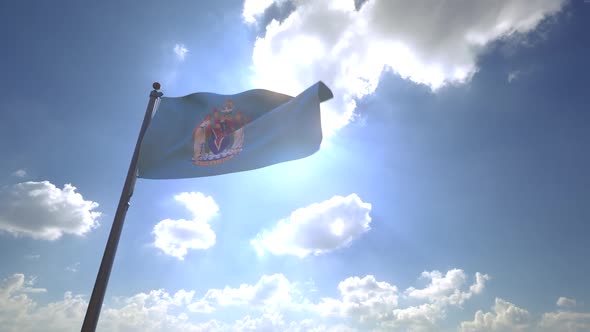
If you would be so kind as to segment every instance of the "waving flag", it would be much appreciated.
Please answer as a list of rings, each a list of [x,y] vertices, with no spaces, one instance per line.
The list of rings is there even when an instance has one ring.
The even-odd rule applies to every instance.
[[[320,112],[320,103],[333,97],[332,92],[324,83],[318,82],[297,96],[293,97],[266,90],[256,89],[232,95],[223,95],[211,93],[198,93],[176,98],[163,97],[143,139],[138,162],[138,176],[142,178],[161,179],[187,178],[209,176],[255,169],[287,161],[303,158],[312,154],[318,150],[322,139]]]

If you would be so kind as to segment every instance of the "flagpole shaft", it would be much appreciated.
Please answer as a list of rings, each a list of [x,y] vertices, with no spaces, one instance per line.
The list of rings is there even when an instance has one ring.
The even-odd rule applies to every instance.
[[[129,204],[130,199],[133,193],[136,178],[138,157],[141,144],[144,135],[151,120],[156,101],[163,94],[157,91],[160,87],[159,83],[153,83],[154,90],[150,92],[150,97],[146,111],[127,174],[111,229],[97,276],[81,330],[83,332],[94,332],[96,328],[113,264],[115,256]]]

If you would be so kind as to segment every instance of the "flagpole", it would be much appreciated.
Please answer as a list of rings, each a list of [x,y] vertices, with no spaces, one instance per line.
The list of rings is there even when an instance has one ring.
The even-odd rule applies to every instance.
[[[148,104],[127,174],[111,229],[92,293],[81,330],[83,332],[94,332],[96,328],[114,260],[130,199],[133,193],[137,172],[137,164],[141,143],[144,135],[151,120],[157,99],[164,94],[159,92],[160,84],[156,82],[152,85],[154,89],[150,94]]]

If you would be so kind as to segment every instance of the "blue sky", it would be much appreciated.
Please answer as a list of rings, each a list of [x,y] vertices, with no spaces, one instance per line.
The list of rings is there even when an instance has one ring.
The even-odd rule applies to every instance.
[[[590,330],[589,235],[590,157],[586,144],[590,139],[588,36],[590,5],[583,1],[515,1],[477,2],[449,1],[435,5],[427,1],[254,1],[99,3],[64,1],[13,2],[0,4],[0,24],[2,28],[0,126],[0,324],[6,331],[56,331],[80,329],[153,81],[161,81],[164,94],[172,97],[200,91],[230,94],[257,87],[295,95],[320,79],[333,89],[334,99],[321,105],[325,139],[319,152],[307,158],[248,172],[185,180],[138,180],[122,235],[98,329],[104,331],[582,331]]]

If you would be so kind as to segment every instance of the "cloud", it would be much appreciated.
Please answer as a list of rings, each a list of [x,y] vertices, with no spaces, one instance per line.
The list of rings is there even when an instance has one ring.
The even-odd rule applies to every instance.
[[[206,196],[199,192],[184,192],[175,196],[175,200],[183,204],[193,215],[193,220],[177,219],[165,219],[156,224],[152,232],[155,236],[154,245],[166,254],[177,258],[183,260],[187,254],[189,249],[207,249],[214,245],[216,240],[216,236],[209,223],[213,217],[217,216],[219,212],[219,208],[217,204],[211,196]]]
[[[342,298],[338,299],[324,298],[317,306],[317,310],[323,315],[336,315],[344,317],[358,317],[362,320],[375,319],[381,319],[391,313],[398,304],[398,292],[397,287],[386,282],[378,282],[373,275],[368,275],[362,278],[356,277],[350,277],[339,283],[338,289]]]
[[[7,232],[15,236],[27,236],[35,239],[52,240],[58,239],[65,234],[84,235],[98,226],[98,219],[102,213],[94,211],[100,204],[84,199],[82,195],[76,192],[76,188],[70,184],[66,184],[62,190],[46,180],[42,182],[25,182],[0,188],[0,230]]]
[[[430,279],[429,285],[422,289],[418,289],[411,287],[406,290],[406,293],[409,298],[422,299],[432,302],[437,302],[443,300],[449,301],[452,304],[462,304],[464,300],[468,299],[474,294],[479,294],[484,289],[486,281],[490,279],[488,275],[476,273],[475,279],[475,283],[471,285],[468,292],[463,292],[459,290],[467,282],[467,277],[463,270],[458,269],[454,269],[449,271],[443,276],[441,272],[437,271],[427,272],[422,272],[421,278]]]
[[[178,58],[178,59],[182,61],[184,60],[186,55],[189,51],[184,44],[176,44],[173,50],[174,50],[174,52]]]
[[[456,325],[456,330],[464,332],[551,331],[587,331],[590,326],[590,313],[567,311],[546,312],[541,315],[532,315],[528,311],[502,299],[497,298],[491,312],[476,311],[473,321],[456,323],[446,320],[445,312],[452,303],[450,299],[456,291],[467,293],[473,289],[464,282],[457,282],[458,268],[442,274],[431,272],[424,274],[426,278],[441,280],[447,278],[446,286],[437,287],[446,291],[424,291],[421,301],[427,302],[408,306],[401,305],[415,288],[411,287],[400,293],[397,286],[371,276],[346,278],[338,284],[339,298],[324,298],[314,303],[282,274],[264,275],[255,283],[209,290],[201,298],[195,299],[195,291],[182,289],[175,292],[158,289],[115,298],[104,306],[97,330],[106,331],[156,332],[165,331],[223,332],[269,331],[304,332],[409,331],[439,331]],[[62,299],[45,304],[38,303],[32,298],[46,289],[33,287],[36,279],[26,277],[22,274],[15,274],[0,282],[0,326],[9,331],[67,331],[79,329],[88,304],[84,297],[66,291]],[[196,303],[205,303],[215,310],[203,317],[201,310],[192,310]],[[432,289],[437,282],[432,280],[424,289]],[[240,313],[237,319],[227,312]],[[214,311],[231,307],[232,311]],[[464,310],[457,303],[456,310]],[[300,320],[295,317],[307,317]]]
[[[550,332],[557,331],[580,332],[590,331],[590,313],[575,312],[569,311],[557,311],[543,314],[542,318],[539,324],[539,330]]]
[[[26,258],[24,259],[35,260],[40,258],[40,254],[28,254],[24,256]]]
[[[436,330],[437,323],[446,317],[447,308],[451,306],[456,307],[461,306],[474,295],[480,294],[485,288],[486,281],[490,279],[488,275],[476,272],[474,283],[469,286],[468,290],[465,290],[468,278],[464,271],[460,269],[451,269],[443,275],[440,271],[423,272],[420,277],[429,281],[429,283],[425,288],[419,289],[412,287],[407,288],[404,294],[404,298],[410,301],[419,300],[427,302],[403,308],[398,308],[394,309],[390,319],[381,323],[383,327],[414,331],[423,330]]]
[[[139,293],[127,298],[118,298],[119,305],[106,309],[101,316],[100,329],[107,331],[194,331],[195,326],[189,322],[185,313],[173,314],[172,311],[177,308],[182,308],[191,301],[195,291],[186,291],[182,289],[172,295],[163,290],[153,290],[146,293]]]
[[[369,214],[371,210],[371,204],[363,202],[355,193],[346,197],[335,196],[328,200],[295,210],[289,217],[279,220],[273,229],[263,231],[250,241],[260,256],[266,252],[276,255],[294,255],[302,258],[310,254],[318,255],[323,254],[348,246],[354,240],[370,229],[371,218]]]
[[[272,20],[266,25],[264,35],[256,40],[252,54],[253,86],[295,95],[317,81],[322,80],[334,91],[335,99],[323,105],[322,124],[326,137],[353,120],[356,100],[374,92],[384,71],[390,71],[405,79],[437,89],[446,84],[466,83],[477,70],[477,58],[491,42],[517,34],[524,34],[534,30],[543,19],[560,11],[566,0],[533,0],[525,2],[514,0],[484,1],[448,1],[437,3],[425,0],[415,1],[393,0],[368,0],[357,10],[358,4],[353,0],[337,0],[325,1],[293,0],[294,10],[282,21]],[[269,19],[260,14],[272,5],[269,1],[249,1],[244,2],[243,18],[247,22],[266,23]]]
[[[19,324],[18,319],[20,317],[26,316],[27,312],[35,307],[35,303],[26,294],[33,293],[44,292],[47,290],[40,288],[32,288],[32,286],[34,279],[27,281],[24,275],[19,273],[4,279],[0,282],[0,326],[5,328],[18,325]],[[13,331],[17,331],[16,327]]]
[[[490,279],[486,274],[476,273],[474,283],[467,288],[467,277],[464,271],[459,269],[453,269],[444,274],[436,271],[422,273],[422,278],[430,279],[430,284],[423,289],[410,287],[400,294],[397,286],[384,281],[377,281],[374,276],[369,275],[362,278],[356,277],[347,278],[338,285],[341,298],[324,298],[317,304],[313,306],[318,313],[323,316],[336,316],[348,319],[352,321],[359,320],[370,324],[376,327],[378,331],[436,331],[440,329],[438,323],[444,319],[448,307],[453,306],[458,308],[473,295],[481,292],[485,286],[485,280]],[[400,306],[401,301],[414,304],[407,306]]]
[[[209,225],[205,222],[190,220],[179,219],[179,220],[166,219],[159,222],[154,228],[153,232],[155,236],[154,245],[159,248],[168,255],[173,256],[181,260],[187,255],[189,249],[207,249],[215,244],[216,235]]]
[[[473,321],[461,323],[460,328],[461,332],[508,331],[523,331],[528,329],[531,325],[531,316],[527,310],[520,308],[511,303],[497,297],[491,312],[484,313],[483,311],[477,311]]]
[[[577,306],[576,305],[576,300],[565,297],[559,297],[556,304],[559,307],[568,308]]]
[[[178,331],[211,332],[281,331],[292,332],[312,331],[317,332],[353,332],[357,330],[338,324],[331,325],[321,324],[311,319],[286,321],[281,313],[273,312],[262,312],[259,316],[247,315],[232,322],[226,322],[213,319],[203,322],[196,322],[187,315],[186,310],[193,299],[195,292],[182,289],[173,294],[160,289],[140,293],[127,297],[119,297],[110,305],[103,307],[98,327],[100,331],[151,332]],[[35,291],[26,283],[24,275],[16,274],[0,283],[0,326],[9,331],[32,331],[37,332],[69,331],[79,329],[88,303],[81,296],[66,292],[62,300],[41,305],[28,296]],[[247,310],[250,303],[256,303],[261,299],[260,305],[266,304],[270,308],[275,308],[276,302],[276,285],[286,281],[282,275],[263,276],[254,288],[254,292],[243,298],[249,300],[241,303]]]
[[[477,311],[473,321],[463,322],[460,325],[460,332],[493,332],[516,331],[541,331],[546,332],[563,331],[580,332],[590,330],[590,313],[577,312],[565,310],[543,313],[540,320],[535,321],[529,311],[497,297],[491,312],[484,313],[482,310]],[[570,305],[576,302],[574,299],[568,299],[564,297],[560,297],[557,302],[558,307],[563,307],[565,304]]]
[[[218,215],[219,211],[219,207],[215,201],[212,196],[206,196],[202,193],[198,192],[184,192],[179,194],[174,197],[177,201],[181,203],[193,214],[194,220],[199,220],[204,222],[208,222],[214,217]]]
[[[231,326],[227,326],[229,331],[243,332],[250,331],[256,331],[273,332],[277,331],[292,332],[360,332],[358,330],[342,324],[327,325],[319,323],[311,319],[306,319],[299,321],[286,322],[283,315],[275,313],[265,313],[258,317],[247,316],[238,320]]]
[[[250,23],[256,23],[256,17],[264,13],[264,11],[274,3],[274,0],[245,0],[243,7],[242,16],[245,22]]]
[[[70,292],[66,292],[61,300],[43,305],[36,303],[29,295],[35,290],[46,291],[42,289],[33,289],[28,285],[23,274],[16,274],[0,283],[0,326],[7,331],[71,331],[80,329],[88,303],[79,295],[74,295]],[[186,322],[186,315],[174,315],[169,312],[170,309],[186,305],[191,299],[192,293],[181,290],[172,296],[161,290],[155,290],[147,293],[139,293],[128,298],[119,299],[120,305],[115,308],[103,308],[98,327],[99,330],[112,331],[200,331],[197,326]]]
[[[36,278],[32,277],[27,280],[23,274],[18,273],[4,279],[0,283],[0,289],[1,299],[4,300],[7,295],[12,294],[37,293],[42,293],[48,291],[43,288],[36,288],[32,287],[36,281]]]
[[[25,177],[27,174],[26,170],[22,169],[19,169],[15,171],[12,173],[12,177],[13,176],[21,178]]]
[[[211,289],[200,299],[189,305],[188,309],[194,312],[199,312],[210,313],[214,311],[219,307],[236,306],[261,307],[267,307],[273,310],[279,309],[286,306],[291,306],[298,293],[297,293],[293,284],[282,274],[276,274],[272,275],[263,275],[258,282],[254,285],[243,284],[236,288],[226,287],[222,289]]]

